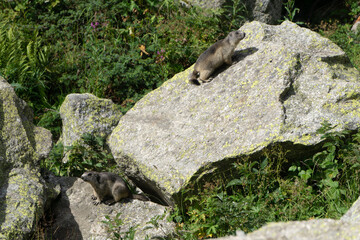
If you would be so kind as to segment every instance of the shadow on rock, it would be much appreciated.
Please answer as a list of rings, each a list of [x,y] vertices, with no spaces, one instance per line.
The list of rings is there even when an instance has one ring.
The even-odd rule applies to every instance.
[[[231,66],[226,64],[224,64],[220,67],[214,71],[214,72],[211,76],[211,78],[215,78],[216,77],[227,69],[234,65],[235,65],[245,59],[246,57],[251,55],[257,52],[258,50],[258,48],[252,47],[241,50],[236,50],[233,55],[232,57],[233,63]]]
[[[50,212],[53,216],[53,223],[48,233],[49,239],[58,240],[68,239],[69,240],[80,240],[84,239],[80,230],[78,224],[73,215],[71,211],[70,205],[69,194],[68,190],[73,186],[77,178],[67,178],[67,181],[60,181],[61,187],[61,193],[59,197],[53,204],[51,208]]]
[[[246,57],[255,53],[258,51],[258,48],[254,47],[249,47],[251,48],[248,48],[240,50],[236,50],[233,55],[232,60],[233,60],[235,64],[236,63],[242,60]]]

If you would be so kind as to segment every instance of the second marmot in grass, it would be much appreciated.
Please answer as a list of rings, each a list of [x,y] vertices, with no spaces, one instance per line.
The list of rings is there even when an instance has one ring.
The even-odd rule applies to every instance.
[[[229,33],[227,37],[223,39],[218,41],[207,49],[205,52],[200,55],[196,62],[194,67],[194,71],[189,75],[189,82],[197,85],[200,85],[200,82],[210,82],[209,78],[214,71],[219,67],[225,63],[231,65],[232,63],[232,56],[236,47],[240,40],[241,40],[245,37],[245,33],[239,30],[233,31]]]
[[[94,201],[94,205],[97,205],[102,202],[108,205],[112,204],[119,201],[124,198],[131,198],[140,200],[144,201],[148,201],[149,199],[143,195],[137,194],[132,194],[125,182],[121,177],[116,174],[108,172],[85,172],[81,177],[82,180],[91,184],[94,190],[94,196],[91,197]]]

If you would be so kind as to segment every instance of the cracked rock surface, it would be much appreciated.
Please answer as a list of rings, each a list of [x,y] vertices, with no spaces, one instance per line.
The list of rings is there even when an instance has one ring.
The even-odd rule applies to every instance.
[[[287,158],[294,161],[308,156],[318,149],[321,144],[320,136],[316,132],[324,121],[338,126],[335,130],[359,128],[360,119],[360,83],[359,72],[353,67],[343,51],[332,42],[316,33],[289,22],[274,26],[254,21],[245,25],[240,29],[246,33],[246,37],[239,44],[233,57],[234,62],[232,66],[224,66],[216,71],[211,82],[200,86],[195,86],[188,83],[188,76],[193,67],[176,75],[161,86],[147,95],[120,119],[119,123],[108,139],[109,145],[116,160],[130,178],[144,191],[154,195],[169,205],[173,205],[180,193],[196,180],[203,181],[208,176],[213,177],[232,168],[232,163],[242,157],[256,158],[261,151],[275,144],[281,145],[287,153]]]

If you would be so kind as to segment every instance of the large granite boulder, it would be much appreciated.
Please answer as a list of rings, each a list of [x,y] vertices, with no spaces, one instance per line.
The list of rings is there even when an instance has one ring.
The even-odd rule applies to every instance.
[[[233,162],[242,157],[255,157],[265,149],[274,144],[281,145],[290,160],[294,161],[305,158],[317,150],[322,141],[317,131],[325,120],[337,127],[333,130],[356,129],[360,125],[360,88],[359,73],[351,64],[345,53],[334,43],[316,33],[287,21],[277,26],[254,22],[248,23],[240,29],[246,33],[246,38],[239,43],[233,59],[237,62],[216,72],[211,83],[196,86],[189,84],[187,78],[192,68],[176,75],[161,86],[147,95],[122,117],[118,125],[108,139],[109,146],[118,164],[135,183],[146,192],[156,195],[166,203],[173,205],[180,193],[192,183],[203,180],[209,176],[214,178],[217,174],[231,169]]]
[[[68,94],[60,108],[60,113],[63,125],[61,139],[60,139],[65,147],[69,147],[80,140],[81,136],[85,133],[88,133],[106,138],[116,126],[122,114],[119,107],[109,99],[102,99],[88,93],[83,94]],[[68,155],[66,155],[63,162],[67,162]]]
[[[0,239],[23,239],[28,237],[34,229],[37,222],[42,215],[48,196],[48,188],[40,176],[40,172],[38,168],[39,160],[46,157],[49,153],[52,145],[52,139],[50,131],[34,126],[32,122],[33,118],[32,111],[25,102],[17,97],[12,87],[4,79],[0,77],[0,176]]]
[[[52,213],[53,221],[52,226],[47,231],[49,239],[58,240],[63,240],[94,239],[99,240],[114,239],[114,232],[116,232],[125,239],[126,233],[130,232],[131,227],[135,232],[134,239],[142,240],[147,238],[151,239],[164,238],[174,232],[174,224],[166,220],[168,208],[149,201],[143,201],[131,199],[125,199],[113,205],[109,206],[102,204],[95,206],[91,197],[93,190],[90,184],[85,182],[79,178],[71,177],[52,177],[48,180],[55,185],[61,184],[61,197],[53,203]],[[110,225],[103,222],[110,220],[115,225],[113,229],[109,229]],[[115,222],[117,214],[122,224],[116,225]],[[155,225],[149,222],[154,220]]]

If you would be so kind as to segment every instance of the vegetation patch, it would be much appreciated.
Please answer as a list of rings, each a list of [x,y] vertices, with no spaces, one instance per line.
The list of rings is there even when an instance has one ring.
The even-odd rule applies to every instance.
[[[329,124],[325,123],[319,132],[323,134],[323,151],[317,153],[310,158],[297,162],[291,162],[285,157],[286,153],[280,146],[275,146],[264,151],[262,155],[258,160],[240,159],[233,166],[238,177],[231,179],[227,176],[217,176],[215,181],[203,185],[201,193],[185,197],[180,205],[176,207],[172,215],[172,220],[176,222],[181,239],[198,239],[223,236],[233,234],[238,229],[248,232],[252,232],[269,222],[304,220],[319,218],[329,218],[338,219],[347,211],[359,195],[357,190],[360,186],[360,133],[340,132],[334,132]]]
[[[61,142],[55,145],[50,153],[49,157],[42,162],[42,167],[48,169],[58,176],[73,176],[80,177],[84,172],[89,171],[114,171],[116,167],[115,162],[111,153],[108,149],[106,145],[105,138],[86,133],[81,136],[81,140],[69,147],[64,147]],[[64,154],[68,154],[69,157],[67,162],[63,162]]]
[[[59,107],[68,93],[91,93],[101,98],[109,98],[122,107],[122,111],[126,112],[138,100],[145,94],[156,88],[173,75],[184,70],[194,63],[201,52],[216,41],[226,36],[229,31],[239,28],[244,20],[244,5],[237,1],[225,9],[226,14],[209,10],[205,11],[197,7],[186,7],[173,0],[162,1],[156,0],[133,1],[101,0],[90,1],[82,0],[23,0],[19,1],[1,1],[0,9],[0,74],[15,87],[18,96],[28,102],[35,112],[35,120],[40,125],[51,129],[55,136],[59,138]],[[225,29],[220,26],[230,26]]]

